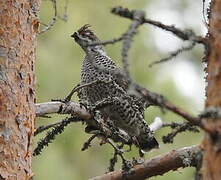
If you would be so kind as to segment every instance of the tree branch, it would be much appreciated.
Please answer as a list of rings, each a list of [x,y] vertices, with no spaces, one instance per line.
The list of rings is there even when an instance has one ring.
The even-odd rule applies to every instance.
[[[91,117],[90,113],[86,110],[86,108],[82,106],[78,103],[74,102],[70,102],[64,103],[57,101],[53,101],[55,102],[51,102],[39,103],[35,104],[36,110],[36,116],[39,117],[49,114],[57,113],[62,114],[71,114],[75,116],[77,116],[85,120],[87,120],[91,118]]]
[[[180,48],[173,52],[171,52],[169,56],[165,58],[163,58],[157,61],[155,61],[150,64],[149,63],[149,67],[151,67],[157,64],[160,64],[168,61],[173,59],[183,52],[192,50],[196,44],[193,40],[193,42],[187,46],[184,46]]]
[[[63,114],[71,114],[79,117],[85,120],[89,120],[91,118],[91,114],[87,111],[85,107],[82,106],[78,103],[70,101],[71,102],[64,103],[57,101],[53,101],[55,102],[51,102],[39,103],[35,104],[36,110],[36,116],[39,117],[46,116],[44,115],[56,113]],[[135,86],[136,90],[152,105],[157,105],[161,107],[165,108],[179,115],[190,122],[191,124],[200,126],[201,122],[201,118],[191,116],[191,115],[180,108],[179,108],[168,101],[162,96],[158,94],[151,92],[148,90],[140,86]]]
[[[127,77],[130,79],[129,67],[128,56],[129,50],[131,46],[133,38],[133,37],[137,32],[138,27],[142,24],[142,21],[145,16],[145,12],[136,10],[133,14],[133,21],[124,35],[123,44],[122,53],[121,51],[122,57],[123,67]]]
[[[64,103],[57,101],[52,102],[38,103],[34,106],[36,106],[36,116],[39,117],[44,116],[48,114],[58,113],[61,114],[71,114],[79,117],[83,119],[87,120],[91,118],[91,114],[87,111],[85,107],[82,106],[78,103],[70,101],[71,102]],[[201,122],[201,118],[195,117],[186,112],[165,99],[162,95],[155,93],[151,92],[145,88],[144,88],[137,84],[133,84],[133,85],[135,89],[142,97],[142,98],[146,100],[149,105],[155,105],[160,107],[165,108],[179,115],[190,122],[191,124],[199,126],[203,128],[204,128],[203,124]]]
[[[179,115],[190,122],[191,124],[195,125],[202,126],[201,119],[197,117],[195,117],[186,112],[180,108],[176,106],[167,100],[161,95],[156,93],[154,93],[143,87],[138,84],[133,84],[133,85],[135,89],[142,97],[142,98],[146,100],[149,105],[154,105],[159,106],[166,109],[171,111]]]
[[[55,24],[57,20],[58,13],[57,6],[57,1],[55,0],[51,0],[52,4],[53,4],[54,14],[54,15],[49,24],[47,24],[47,25],[42,23],[40,24],[45,25],[45,27],[44,29],[40,30],[39,34],[41,34],[51,29]]]
[[[124,34],[122,35],[118,38],[116,38],[109,40],[104,41],[92,42],[87,45],[89,46],[104,45],[105,47],[105,45],[114,44],[117,42],[122,41],[124,38]]]
[[[200,152],[201,154],[201,149],[197,146],[190,146],[192,147],[187,147],[176,150],[173,150],[165,154],[157,156],[149,160],[146,160],[144,163],[136,165],[133,168],[133,172],[131,175],[127,176],[127,180],[131,180],[138,179],[140,180],[154,176],[161,175],[162,175],[167,172],[173,170],[173,171],[178,169],[182,167],[183,168],[191,166],[196,166],[197,164],[198,159]],[[92,178],[89,180],[122,180],[124,179],[122,170],[118,170],[118,171],[111,172],[103,175]]]
[[[194,32],[190,30],[187,30],[183,31],[178,28],[177,28],[173,25],[166,25],[158,21],[153,21],[155,20],[148,19],[144,17],[141,22],[141,24],[147,23],[155,26],[162,29],[170,32],[179,38],[185,41],[185,40],[189,40],[206,45],[207,45],[206,39],[200,36],[196,36]],[[135,20],[135,16],[133,15],[138,11],[136,10],[130,10],[126,8],[120,7],[114,7],[111,12],[116,15],[118,15],[122,17],[132,19],[130,20]]]

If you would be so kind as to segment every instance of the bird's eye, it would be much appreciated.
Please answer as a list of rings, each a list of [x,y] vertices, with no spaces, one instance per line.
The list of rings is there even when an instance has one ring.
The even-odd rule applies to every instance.
[[[89,36],[90,34],[90,32],[85,32],[84,34],[85,36]]]
[[[81,32],[80,34],[84,37],[86,37],[90,36],[90,32]]]

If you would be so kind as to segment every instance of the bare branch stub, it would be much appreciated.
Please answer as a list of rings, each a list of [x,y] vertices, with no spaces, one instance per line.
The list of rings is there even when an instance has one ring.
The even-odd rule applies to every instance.
[[[40,117],[44,115],[56,113],[61,114],[70,114],[81,118],[87,121],[92,117],[90,113],[86,110],[86,108],[81,106],[79,103],[73,102],[64,103],[59,101],[55,101],[51,102],[39,103],[35,104],[36,114],[37,117]]]
[[[217,119],[221,118],[221,108],[217,107],[210,106],[212,107],[208,107],[199,115],[201,119],[202,118],[208,118]]]

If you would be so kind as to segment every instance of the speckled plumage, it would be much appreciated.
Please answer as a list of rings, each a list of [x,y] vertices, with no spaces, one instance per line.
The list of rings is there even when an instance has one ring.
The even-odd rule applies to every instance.
[[[141,111],[139,106],[137,105],[132,96],[129,95],[126,90],[127,85],[124,77],[120,75],[123,73],[121,69],[117,67],[115,63],[106,54],[102,46],[101,45],[91,46],[86,46],[92,42],[98,42],[99,40],[95,35],[88,27],[88,25],[84,26],[72,35],[77,43],[82,47],[86,54],[83,63],[81,71],[81,84],[89,83],[97,80],[101,80],[102,82],[81,89],[81,98],[85,100],[91,104],[95,104],[100,101],[104,100],[106,98],[111,98],[113,103],[101,109],[100,110],[103,116],[110,119],[115,125],[117,127],[125,131],[132,137],[136,139],[135,144],[144,150],[149,150],[153,148],[157,148],[158,144],[144,119],[143,111]],[[108,82],[110,83],[103,83]]]

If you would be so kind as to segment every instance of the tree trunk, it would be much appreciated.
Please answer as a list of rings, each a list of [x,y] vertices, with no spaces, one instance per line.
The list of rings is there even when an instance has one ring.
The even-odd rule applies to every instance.
[[[209,22],[210,25],[209,30],[209,48],[208,61],[207,74],[208,72],[207,81],[208,82],[207,93],[206,108],[212,108],[216,111],[216,108],[221,108],[221,32],[220,34],[221,26],[221,0],[213,0],[211,6],[211,12]],[[221,180],[221,119],[220,117],[216,119],[207,119],[206,122],[207,129],[211,130],[205,135],[203,142],[204,155],[202,167],[201,171],[202,175],[202,179],[207,180]]]
[[[31,168],[32,152],[32,139],[34,128],[35,108],[34,110],[35,93],[34,86],[35,82],[34,73],[35,51],[36,45],[36,38],[38,26],[38,21],[36,16],[39,6],[39,0],[0,0],[0,179],[9,180],[19,180],[30,179],[33,175]]]

